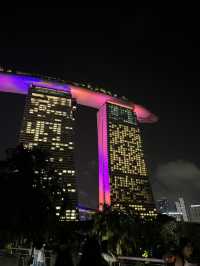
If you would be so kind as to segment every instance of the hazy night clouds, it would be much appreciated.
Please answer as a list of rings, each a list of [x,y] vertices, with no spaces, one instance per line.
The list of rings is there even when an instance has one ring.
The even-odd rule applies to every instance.
[[[152,182],[153,189],[155,198],[158,199],[162,197],[166,197],[172,200],[176,200],[178,196],[184,197],[188,201],[192,201],[198,200],[199,196],[200,184],[200,169],[197,165],[192,162],[181,160],[174,161],[168,162],[167,163],[159,165],[156,170]]]

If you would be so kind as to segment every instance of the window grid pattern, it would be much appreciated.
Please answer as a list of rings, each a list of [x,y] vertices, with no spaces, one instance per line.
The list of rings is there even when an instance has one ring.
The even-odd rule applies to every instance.
[[[140,131],[139,127],[137,126],[136,117],[133,111],[127,108],[109,103],[107,104],[108,128],[109,156],[110,184],[111,188],[111,204],[113,208],[124,210],[127,208],[131,209],[142,217],[152,217],[156,216],[152,193],[147,174],[146,164],[145,164]]]
[[[48,160],[54,170],[54,174],[59,176],[59,180],[61,188],[64,192],[56,204],[56,215],[59,216],[61,221],[70,220],[77,220],[78,216],[76,207],[77,205],[77,191],[76,176],[74,162],[74,133],[75,109],[75,103],[68,92],[59,92],[55,90],[32,86],[29,90],[26,101],[22,127],[19,140],[22,143],[28,148],[39,147],[45,150],[47,150],[50,155]],[[66,206],[65,215],[61,215],[61,206],[63,201],[66,201]],[[54,192],[58,194],[60,192]]]

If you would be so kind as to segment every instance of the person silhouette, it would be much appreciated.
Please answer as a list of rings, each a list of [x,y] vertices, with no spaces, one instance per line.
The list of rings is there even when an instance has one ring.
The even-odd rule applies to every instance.
[[[68,246],[67,247],[66,243],[62,242],[59,247],[57,252],[56,263],[55,261],[55,266],[73,266],[73,262],[70,250]]]
[[[90,265],[101,266],[107,266],[109,265],[104,259],[101,254],[101,249],[99,243],[95,237],[90,237],[86,242],[83,248],[82,255],[79,265],[80,266],[86,266]]]
[[[188,260],[191,256],[193,252],[193,245],[191,241],[187,238],[182,238],[180,239],[179,248],[176,257],[175,266],[190,266],[194,264],[189,263]]]

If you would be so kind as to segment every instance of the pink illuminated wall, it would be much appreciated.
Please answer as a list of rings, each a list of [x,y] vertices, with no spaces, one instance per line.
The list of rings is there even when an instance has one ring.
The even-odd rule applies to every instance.
[[[67,91],[71,92],[73,98],[75,98],[78,104],[79,104],[95,108],[96,109],[100,109],[102,105],[109,101],[115,103],[120,104],[126,107],[132,107],[137,116],[137,121],[144,123],[155,123],[158,119],[157,117],[144,107],[129,101],[124,101],[122,100],[103,93],[97,92],[87,89],[71,85],[66,82],[66,83],[57,82],[56,80],[50,80],[44,79],[40,77],[35,77],[28,75],[22,74],[24,75],[2,72],[0,70],[0,91],[4,92],[22,94],[27,94],[29,88],[32,84],[44,87],[56,89],[62,91]]]
[[[111,202],[110,195],[110,185],[109,168],[108,147],[108,140],[107,133],[108,135],[107,122],[107,113],[106,104],[104,104],[100,109],[97,114],[97,118],[98,136],[98,146],[99,166],[99,208],[101,211],[104,204],[110,206]]]

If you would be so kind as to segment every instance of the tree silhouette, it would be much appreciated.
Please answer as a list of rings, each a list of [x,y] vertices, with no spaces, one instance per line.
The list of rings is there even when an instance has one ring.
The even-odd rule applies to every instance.
[[[2,229],[7,230],[17,235],[35,235],[46,232],[56,221],[54,203],[56,199],[56,195],[55,191],[59,189],[59,183],[57,182],[57,178],[53,170],[48,163],[48,154],[44,151],[37,149],[29,150],[20,145],[18,147],[8,152],[7,153],[6,161],[0,162],[0,200],[2,203],[0,225]]]
[[[127,209],[123,211],[119,210],[114,210],[110,207],[105,205],[102,212],[98,212],[94,217],[93,234],[96,234],[100,240],[108,239],[108,243],[110,250],[111,250],[119,255],[127,255],[142,256],[146,252],[150,257],[154,250],[160,248],[159,252],[164,252],[160,249],[163,249],[164,241],[165,240],[162,234],[161,234],[163,226],[174,219],[162,215],[158,215],[156,219],[142,219],[138,216],[133,214],[132,210]]]
[[[123,253],[128,255],[133,252],[136,248],[136,235],[138,231],[138,224],[135,219],[134,215],[130,215],[126,212],[116,210],[112,210],[109,206],[104,205],[103,211],[97,213],[94,217],[94,221],[93,234],[95,234],[102,240],[107,240],[110,249],[119,255]]]

